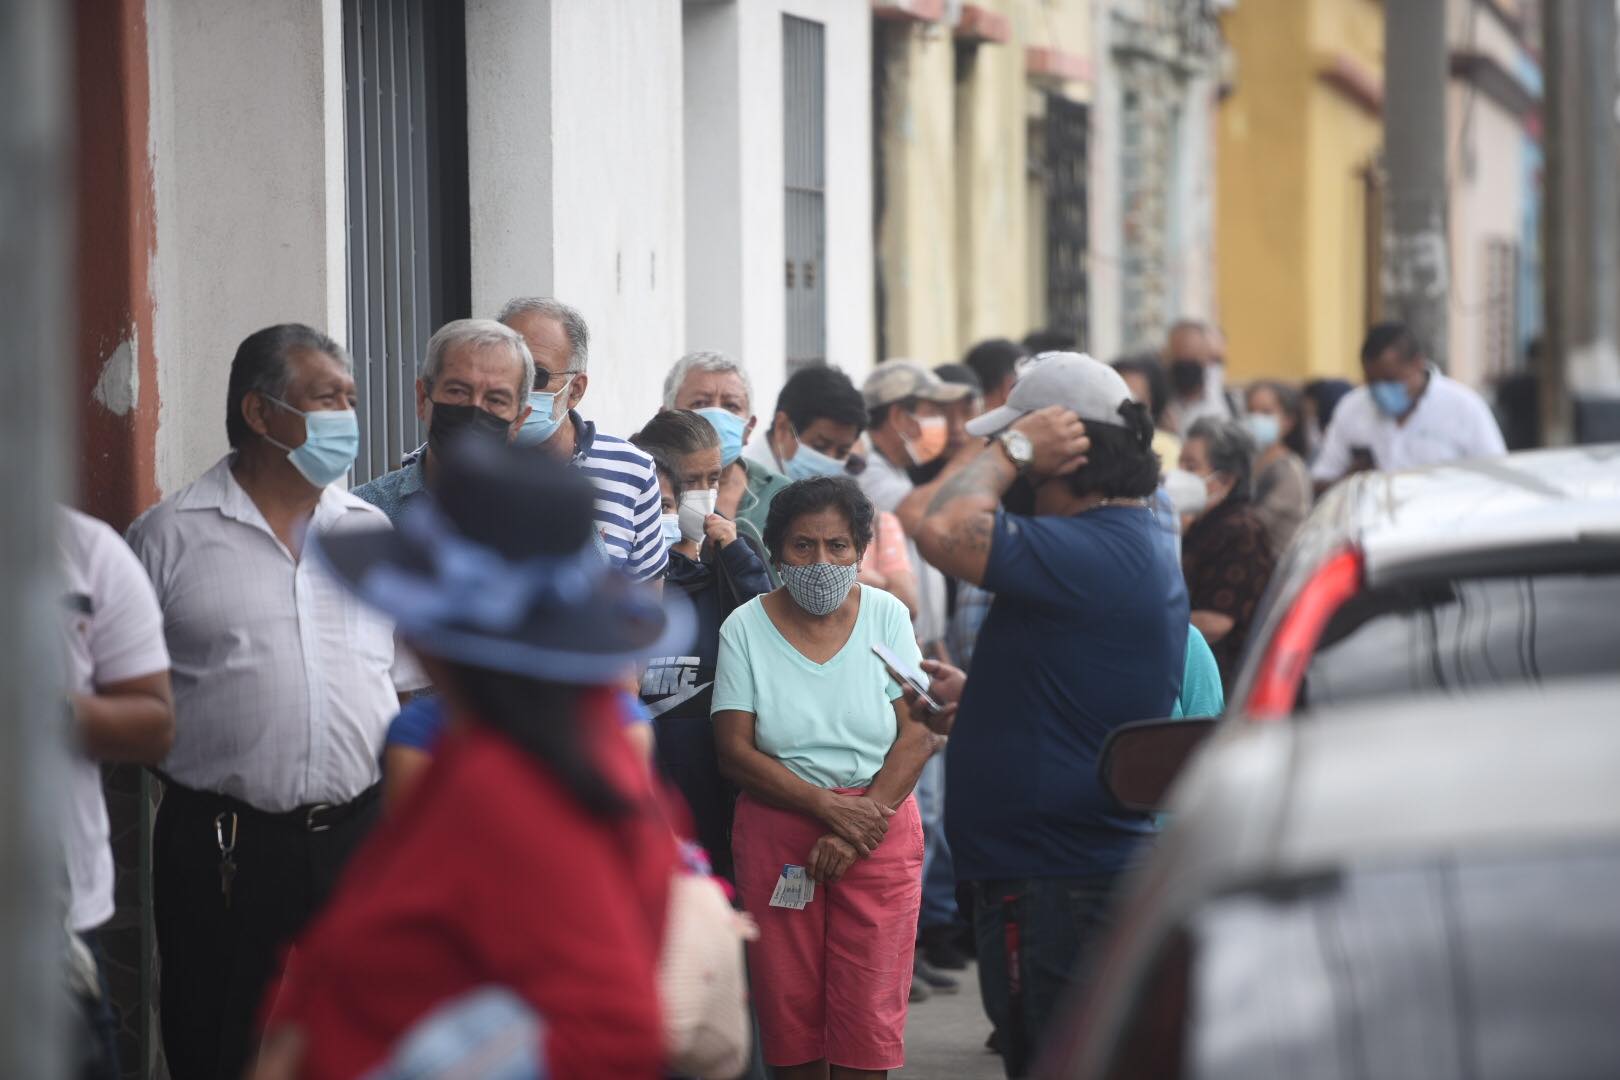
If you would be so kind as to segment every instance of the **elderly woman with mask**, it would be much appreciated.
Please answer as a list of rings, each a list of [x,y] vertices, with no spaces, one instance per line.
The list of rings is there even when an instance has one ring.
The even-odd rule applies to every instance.
[[[901,689],[888,675],[872,646],[884,645],[913,667],[921,660],[907,610],[891,594],[855,583],[861,561],[873,539],[874,508],[853,480],[837,476],[798,480],[775,496],[764,538],[785,585],[738,608],[723,626],[712,706],[721,770],[742,789],[732,830],[735,874],[744,905],[759,921],[761,936],[749,954],[766,1062],[783,1078],[874,1076],[900,1066],[921,891],[923,836],[912,788],[933,747],[934,735],[907,719]]]
[[[1202,478],[1208,495],[1203,509],[1185,530],[1182,542],[1182,564],[1191,607],[1191,621],[1214,650],[1224,684],[1231,686],[1258,602],[1274,570],[1275,556],[1264,523],[1251,502],[1254,440],[1240,422],[1204,418],[1191,427],[1181,453],[1181,468]]]

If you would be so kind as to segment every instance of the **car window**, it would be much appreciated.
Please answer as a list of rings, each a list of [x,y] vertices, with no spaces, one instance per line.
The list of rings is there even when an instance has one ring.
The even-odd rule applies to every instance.
[[[1620,848],[1566,849],[1530,857],[1362,866],[1285,885],[1234,893],[1210,901],[1180,928],[1146,980],[1108,1073],[1131,1076],[1127,1063],[1175,1064],[1150,1074],[1216,1080],[1307,1076],[1329,1080],[1374,1077],[1501,1077],[1610,1075],[1620,1053]],[[1166,1023],[1166,1008],[1180,1008],[1179,1025]]]
[[[1454,692],[1476,688],[1620,672],[1620,571],[1601,573],[1567,573],[1416,583],[1368,591],[1345,604],[1330,622],[1310,662],[1300,691],[1300,709],[1386,696]]]

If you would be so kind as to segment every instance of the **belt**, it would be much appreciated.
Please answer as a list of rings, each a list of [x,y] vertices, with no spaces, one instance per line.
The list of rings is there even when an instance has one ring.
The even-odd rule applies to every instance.
[[[262,810],[234,797],[219,793],[196,791],[159,775],[165,786],[163,802],[175,799],[178,808],[189,804],[197,809],[215,812],[225,810],[245,818],[311,834],[327,832],[351,819],[377,800],[381,791],[381,782],[372,785],[347,802],[307,804],[288,811],[272,812]]]

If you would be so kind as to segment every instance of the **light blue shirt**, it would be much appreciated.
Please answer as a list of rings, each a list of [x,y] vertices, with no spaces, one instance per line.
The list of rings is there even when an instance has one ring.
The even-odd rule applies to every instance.
[[[1206,640],[1197,628],[1189,626],[1186,648],[1186,659],[1181,691],[1171,716],[1172,719],[1187,718],[1218,717],[1224,709],[1224,695],[1218,664]]]
[[[755,747],[777,760],[809,784],[824,788],[862,788],[872,782],[897,736],[897,720],[892,702],[903,695],[871,648],[881,642],[914,667],[921,658],[906,607],[891,594],[860,585],[860,608],[848,641],[824,664],[813,663],[785,639],[756,597],[734,611],[722,626],[711,712],[740,711],[755,715]]]

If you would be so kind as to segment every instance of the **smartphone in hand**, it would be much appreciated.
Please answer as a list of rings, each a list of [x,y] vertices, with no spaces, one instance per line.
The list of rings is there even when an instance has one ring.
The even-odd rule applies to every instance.
[[[918,669],[907,665],[893,650],[883,643],[874,643],[872,649],[896,681],[911,688],[927,708],[933,712],[941,712],[942,706],[928,694],[928,680],[925,674]]]

